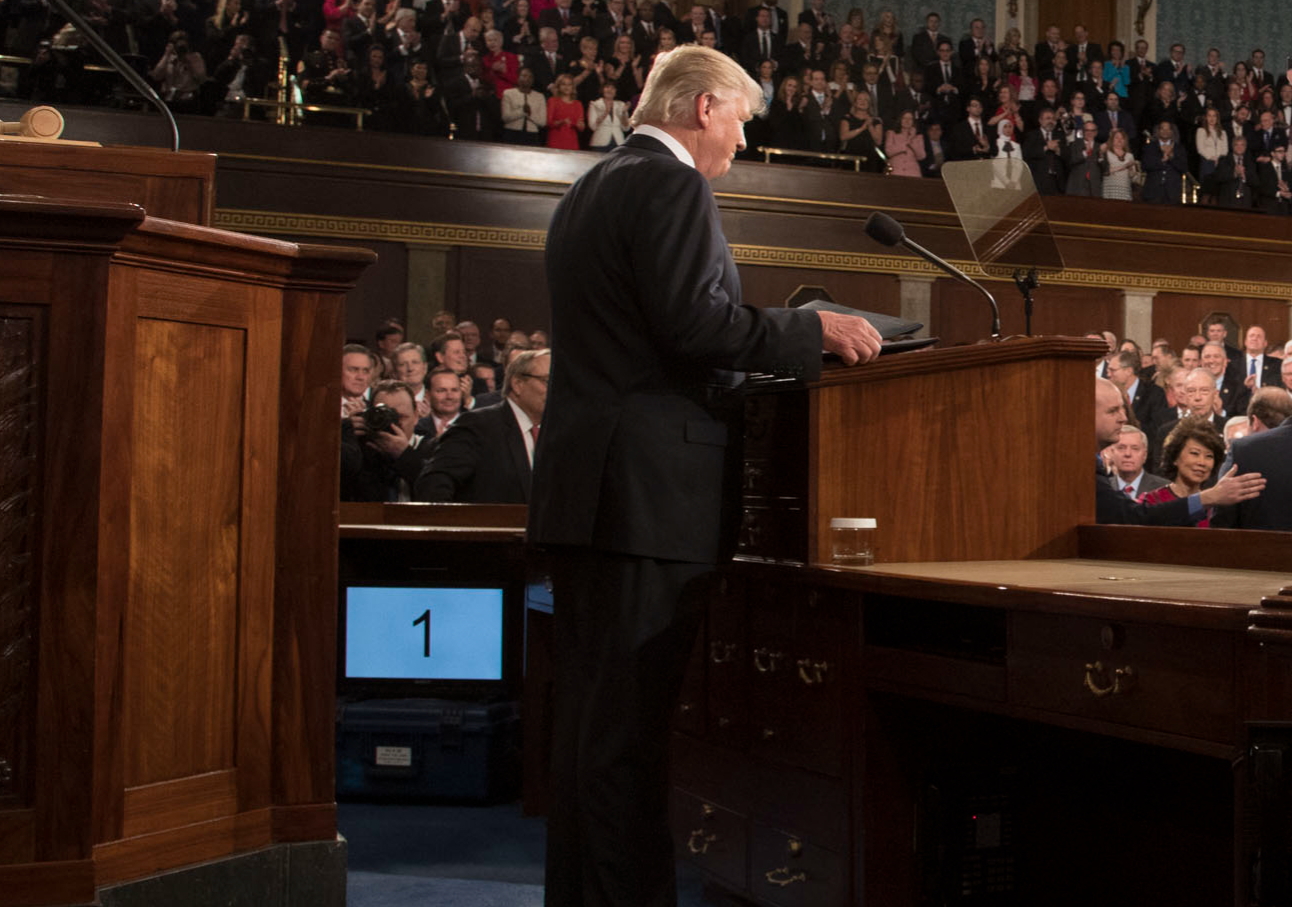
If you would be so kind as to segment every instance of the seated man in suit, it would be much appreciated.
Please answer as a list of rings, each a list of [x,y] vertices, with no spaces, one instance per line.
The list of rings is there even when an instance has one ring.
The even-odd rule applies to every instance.
[[[341,442],[341,501],[363,501],[406,502],[411,500],[412,487],[421,471],[429,449],[416,429],[418,421],[412,389],[400,381],[380,381],[373,389],[371,406],[363,412],[353,415],[342,423]]]
[[[534,450],[546,400],[551,365],[550,350],[524,350],[508,366],[505,378],[506,393],[503,402],[462,414],[436,441],[414,488],[414,500],[432,502],[507,503],[528,503]]]
[[[1209,418],[1218,433],[1223,431],[1225,418],[1216,411],[1218,393],[1215,380],[1210,372],[1204,368],[1198,368],[1189,372],[1184,384],[1183,401],[1188,410],[1188,414],[1200,418]],[[1165,446],[1166,439],[1172,429],[1179,423],[1180,419],[1172,419],[1159,426],[1151,451],[1153,457],[1159,457]],[[1156,468],[1159,464],[1151,457],[1150,468]]]
[[[1096,519],[1098,523],[1162,525],[1193,525],[1206,515],[1208,507],[1229,505],[1259,496],[1266,482],[1259,473],[1240,474],[1224,473],[1213,487],[1187,497],[1152,506],[1136,503],[1125,493],[1117,491],[1108,481],[1108,473],[1101,457],[1096,455]],[[1096,377],[1095,420],[1097,452],[1120,441],[1122,428],[1127,421],[1122,393],[1111,381]]]
[[[1108,477],[1109,484],[1132,500],[1139,500],[1140,495],[1160,488],[1168,484],[1167,480],[1144,470],[1148,452],[1148,444],[1145,432],[1129,424],[1122,426],[1118,441],[1106,450],[1106,457],[1110,462],[1113,471]]]
[[[1215,525],[1247,529],[1292,530],[1292,415],[1292,396],[1280,388],[1261,388],[1253,398],[1248,409],[1251,434],[1234,442],[1227,463],[1237,470],[1259,470],[1266,478],[1267,486],[1259,498],[1241,503],[1216,521]]]
[[[458,375],[448,368],[438,367],[430,373],[428,380],[431,409],[430,414],[418,422],[416,428],[418,433],[432,438],[442,434],[464,410],[462,385]]]

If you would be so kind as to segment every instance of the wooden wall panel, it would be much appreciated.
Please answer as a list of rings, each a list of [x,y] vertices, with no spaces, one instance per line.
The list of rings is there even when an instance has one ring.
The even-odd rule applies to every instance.
[[[1061,27],[1064,41],[1072,41],[1072,28],[1077,24],[1085,25],[1092,40],[1099,42],[1106,55],[1108,42],[1114,36],[1118,35],[1117,20],[1117,0],[1039,0],[1033,33],[1025,38],[1029,46],[1044,39],[1045,29],[1051,24],[1057,24]],[[1122,41],[1129,43],[1124,35]]]
[[[739,265],[745,303],[761,307],[780,307],[801,286],[807,285],[824,287],[836,302],[856,308],[885,314],[898,315],[900,311],[900,290],[898,278],[892,275],[841,271],[837,272],[807,269],[792,269],[751,265]]]
[[[462,247],[454,251],[449,289],[446,298],[460,320],[473,320],[480,326],[487,342],[488,327],[497,317],[507,317],[517,330],[550,329],[550,305],[542,250],[476,248]]]
[[[1056,335],[1083,336],[1087,331],[1109,329],[1119,334],[1123,320],[1123,304],[1119,290],[1043,285],[1034,294],[1035,301],[1032,328],[1033,336]],[[950,279],[939,279],[934,284],[931,302],[932,315],[930,333],[941,338],[941,345],[979,341],[990,336],[991,314],[987,301],[974,289]],[[1000,310],[1002,334],[1008,336],[1024,333],[1025,320],[1022,296],[1011,282],[991,281],[984,284],[997,300]]]
[[[124,784],[131,787],[233,767],[233,753],[242,458],[245,330],[140,318],[136,335],[136,374],[131,501],[131,593],[125,616],[126,674],[125,736],[134,742],[127,756]]]
[[[1167,338],[1177,351],[1181,350],[1192,335],[1199,332],[1202,319],[1213,312],[1229,314],[1239,326],[1239,336],[1227,337],[1228,343],[1242,350],[1245,329],[1254,324],[1264,326],[1270,344],[1285,342],[1289,336],[1289,303],[1283,300],[1253,299],[1173,293],[1159,293],[1154,299],[1153,320],[1153,336]]]

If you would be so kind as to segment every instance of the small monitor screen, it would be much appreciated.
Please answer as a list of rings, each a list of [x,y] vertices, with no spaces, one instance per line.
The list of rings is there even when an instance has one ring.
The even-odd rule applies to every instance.
[[[346,679],[435,680],[501,680],[503,676],[503,590],[491,588],[443,588],[363,587],[351,586],[346,589],[345,630],[345,675]]]

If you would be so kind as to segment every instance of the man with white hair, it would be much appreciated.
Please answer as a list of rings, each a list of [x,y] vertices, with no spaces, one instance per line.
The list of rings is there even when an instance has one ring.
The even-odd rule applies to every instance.
[[[1166,479],[1148,472],[1144,468],[1148,453],[1148,439],[1144,432],[1131,425],[1122,425],[1117,442],[1112,445],[1108,457],[1113,471],[1107,479],[1116,490],[1137,501],[1142,494],[1153,491],[1169,484]]]
[[[546,267],[552,304],[553,371],[534,467],[528,540],[549,549],[554,591],[552,766],[545,898],[549,907],[674,904],[676,900],[673,848],[668,819],[668,730],[687,662],[716,577],[715,565],[731,558],[740,513],[738,440],[742,433],[741,371],[758,370],[812,379],[819,374],[821,349],[837,352],[848,365],[872,360],[880,350],[880,336],[865,319],[796,309],[746,307],[709,181],[725,174],[744,144],[743,125],[763,106],[762,90],[733,59],[701,45],[687,45],[656,59],[631,122],[635,133],[574,183],[555,211],[547,236]]]

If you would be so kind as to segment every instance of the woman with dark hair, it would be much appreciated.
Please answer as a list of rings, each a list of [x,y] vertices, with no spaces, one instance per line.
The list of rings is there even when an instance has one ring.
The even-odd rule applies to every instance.
[[[1144,495],[1141,502],[1148,505],[1160,504],[1202,492],[1203,485],[1214,480],[1225,455],[1224,441],[1210,421],[1204,418],[1187,416],[1168,434],[1157,473],[1170,481],[1168,485]],[[1209,513],[1195,525],[1209,528],[1211,514]]]
[[[403,89],[390,76],[385,64],[386,51],[384,45],[374,42],[367,50],[365,64],[357,73],[356,84],[357,103],[372,111],[366,121],[369,128],[376,130],[397,128],[397,110],[403,98]]]
[[[514,15],[505,22],[503,29],[506,49],[514,53],[522,59],[539,51],[540,47],[537,38],[539,28],[531,10],[530,0],[515,0]]]

